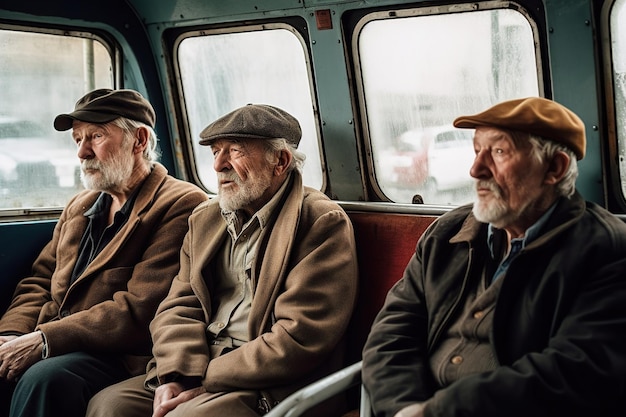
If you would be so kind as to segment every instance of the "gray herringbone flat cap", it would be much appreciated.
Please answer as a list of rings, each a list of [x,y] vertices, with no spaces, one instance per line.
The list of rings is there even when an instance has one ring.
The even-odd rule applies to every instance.
[[[200,134],[200,145],[209,145],[217,139],[266,139],[285,138],[290,144],[298,145],[302,134],[300,124],[292,115],[281,109],[270,105],[258,104],[248,104],[221,117],[206,127]]]

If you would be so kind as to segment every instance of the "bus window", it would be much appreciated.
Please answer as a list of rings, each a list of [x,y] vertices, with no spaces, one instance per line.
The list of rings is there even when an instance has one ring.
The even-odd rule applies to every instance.
[[[57,132],[53,127],[54,117],[59,113],[71,111],[77,99],[93,88],[113,88],[113,71],[112,58],[104,44],[95,39],[73,36],[71,32],[58,33],[36,33],[2,27],[0,33],[0,87],[2,97],[0,104],[0,210],[28,210],[34,208],[61,208],[81,188],[79,163],[74,142],[68,132]]]
[[[249,103],[274,105],[287,111],[299,120],[304,134],[298,148],[307,154],[303,172],[304,184],[321,190],[323,184],[322,171],[316,122],[314,116],[310,76],[302,41],[295,31],[280,25],[265,25],[263,29],[234,33],[216,33],[204,32],[182,39],[178,48],[178,62],[196,169],[200,181],[211,192],[217,192],[216,176],[213,167],[213,157],[209,148],[198,144],[200,131],[217,118],[237,108]]]
[[[471,201],[473,181],[469,174],[474,154],[470,131],[461,131],[452,127],[452,121],[459,115],[476,113],[502,100],[538,95],[541,77],[536,57],[534,33],[530,20],[518,10],[508,9],[471,10],[457,5],[454,10],[462,12],[441,14],[442,7],[371,14],[366,16],[354,32],[359,60],[363,106],[367,119],[367,133],[371,149],[374,180],[381,192],[393,201],[407,203],[418,193],[427,204],[461,204]]]
[[[610,18],[610,22],[612,57],[615,109],[618,144],[619,160],[619,171],[622,194],[626,197],[626,28],[624,24],[626,21],[626,0],[616,0],[612,8]]]

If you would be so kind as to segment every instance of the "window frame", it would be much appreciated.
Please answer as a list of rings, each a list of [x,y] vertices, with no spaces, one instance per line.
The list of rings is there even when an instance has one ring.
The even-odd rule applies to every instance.
[[[122,66],[122,55],[120,46],[108,32],[98,29],[89,29],[72,26],[73,27],[65,27],[49,25],[35,26],[29,23],[6,23],[0,22],[0,30],[38,34],[85,39],[99,42],[105,49],[108,53],[111,59],[112,77],[113,88],[119,88],[122,84],[123,73]],[[22,221],[57,220],[65,207],[63,206],[28,207],[14,208],[4,208],[0,207],[0,223],[6,223]],[[58,112],[63,112],[60,108]],[[50,120],[51,125],[54,120]]]
[[[609,210],[616,211],[623,211],[626,207],[626,189],[621,186],[622,174],[626,181],[626,172],[621,173],[619,160],[620,156],[620,141],[617,116],[617,109],[615,85],[615,74],[611,27],[611,16],[617,1],[612,0],[604,3],[600,12],[600,24],[601,30],[599,42],[601,43],[602,57],[602,72],[604,81],[605,111],[606,123],[603,130],[607,140],[602,142],[604,149],[603,153],[606,157],[603,164],[603,178],[605,182],[606,198]],[[626,148],[626,133],[623,139]],[[626,1],[623,6],[626,7]]]
[[[537,17],[545,15],[541,2],[533,0],[526,1],[524,6],[517,2],[497,0],[478,3],[451,4],[435,6],[421,6],[398,9],[379,8],[366,10],[357,15],[346,18],[347,31],[350,40],[347,44],[350,49],[355,92],[356,92],[355,106],[360,116],[360,133],[361,137],[358,143],[362,160],[362,165],[366,168],[362,173],[364,183],[368,186],[368,191],[382,201],[392,201],[386,195],[377,180],[371,136],[367,110],[363,74],[361,67],[359,49],[359,38],[362,28],[371,21],[378,20],[461,13],[490,10],[505,9],[515,10],[523,15],[530,25],[534,42],[534,46],[539,96],[550,97],[552,93],[549,71],[545,69],[549,63],[547,47],[542,49],[541,45],[547,45],[545,25]],[[530,12],[530,5],[535,10],[535,14]]]
[[[185,177],[212,194],[202,182],[196,162],[193,141],[199,139],[193,137],[187,111],[187,103],[184,97],[184,92],[178,54],[180,44],[186,39],[199,36],[256,32],[266,30],[284,29],[293,33],[302,46],[308,77],[308,84],[311,94],[311,103],[321,169],[321,179],[322,183],[320,191],[325,192],[328,185],[328,176],[326,170],[325,154],[321,134],[321,124],[319,118],[318,98],[315,82],[315,75],[311,64],[312,58],[306,22],[297,17],[281,19],[259,20],[200,26],[168,31],[164,36],[165,48],[171,55],[168,60],[174,80],[173,96],[177,106],[175,116],[180,132],[180,137],[185,139],[176,143],[176,156],[178,165],[185,168]]]

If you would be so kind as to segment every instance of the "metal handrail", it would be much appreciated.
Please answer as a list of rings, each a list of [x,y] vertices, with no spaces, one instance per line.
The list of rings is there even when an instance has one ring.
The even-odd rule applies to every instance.
[[[361,372],[362,362],[359,361],[298,390],[279,403],[279,404],[264,416],[269,417],[296,417],[301,415],[314,406],[348,389],[361,383]],[[360,417],[371,417],[369,397],[362,386],[361,388]]]

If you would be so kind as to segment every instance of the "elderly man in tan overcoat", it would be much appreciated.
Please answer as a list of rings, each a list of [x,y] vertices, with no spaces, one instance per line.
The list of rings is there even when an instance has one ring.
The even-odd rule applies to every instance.
[[[193,209],[208,198],[198,186],[173,178],[156,159],[157,138],[154,131],[155,113],[150,103],[136,91],[100,89],[89,93],[79,100],[73,112],[57,116],[54,126],[59,131],[71,130],[81,164],[81,178],[86,189],[68,203],[56,226],[51,240],[44,248],[34,263],[31,276],[24,278],[18,285],[9,309],[0,320],[0,417],[10,405],[10,416],[40,417],[45,416],[83,417],[90,397],[103,387],[143,372],[151,354],[151,340],[148,326],[179,268],[179,251],[188,228],[187,221]]]
[[[349,219],[343,210],[319,191],[303,186],[299,167],[305,158],[296,148],[302,134],[297,120],[283,110],[267,105],[249,105],[229,113],[208,126],[201,134],[201,144],[210,145],[215,158],[214,167],[218,175],[219,197],[198,207],[190,218],[190,227],[181,252],[181,269],[150,327],[154,341],[154,360],[149,364],[146,377],[138,377],[107,388],[91,400],[87,415],[91,417],[152,415],[159,416],[259,416],[300,387],[339,368],[342,363],[345,332],[354,308],[357,288],[357,265],[353,230]]]

